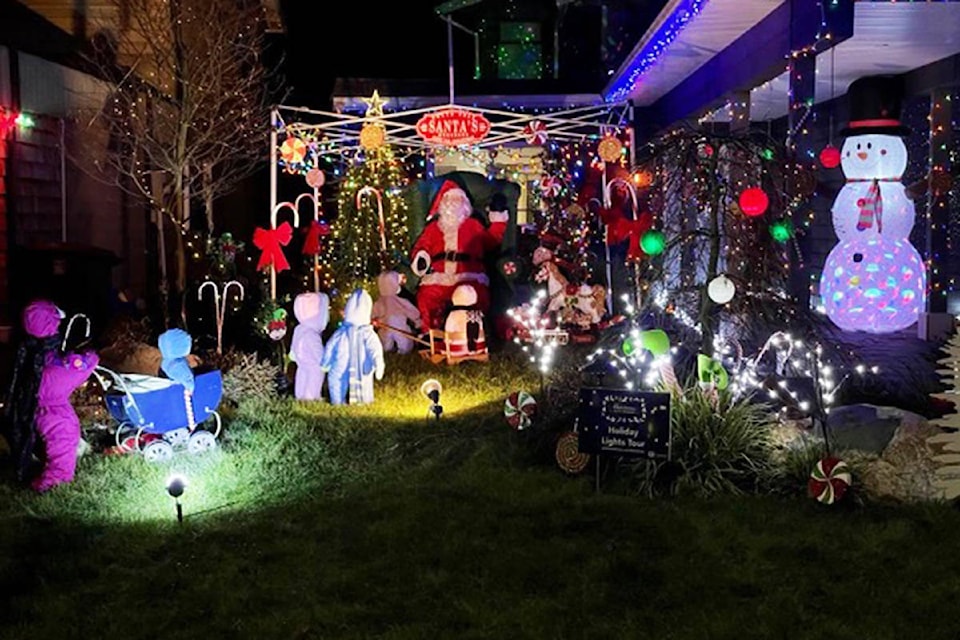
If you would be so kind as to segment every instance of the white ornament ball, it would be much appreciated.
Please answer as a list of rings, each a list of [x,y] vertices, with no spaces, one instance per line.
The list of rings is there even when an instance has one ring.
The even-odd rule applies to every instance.
[[[735,294],[736,290],[734,282],[724,275],[719,275],[708,284],[707,292],[710,299],[715,303],[721,305],[726,304],[732,300]]]

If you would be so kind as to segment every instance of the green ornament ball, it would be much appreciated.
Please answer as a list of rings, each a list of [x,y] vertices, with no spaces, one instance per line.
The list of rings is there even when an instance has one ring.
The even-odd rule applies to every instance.
[[[658,230],[650,230],[643,234],[640,241],[641,248],[647,255],[654,256],[661,254],[665,250],[666,244],[666,238],[663,232]]]
[[[769,231],[773,239],[780,244],[788,242],[793,236],[794,231],[792,223],[788,220],[778,220],[770,225]]]

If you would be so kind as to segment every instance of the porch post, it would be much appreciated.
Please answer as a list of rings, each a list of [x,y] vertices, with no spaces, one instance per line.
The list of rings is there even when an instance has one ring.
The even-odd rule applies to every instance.
[[[950,233],[949,190],[936,189],[939,180],[934,176],[944,173],[949,174],[951,169],[950,155],[952,132],[952,106],[950,89],[936,88],[931,93],[929,122],[930,126],[929,163],[926,214],[925,218],[926,230],[925,257],[927,277],[927,293],[926,312],[921,314],[918,324],[918,334],[921,339],[934,340],[946,338],[953,328],[952,318],[947,312],[947,291],[950,275],[949,264],[952,252],[957,248],[951,247]]]

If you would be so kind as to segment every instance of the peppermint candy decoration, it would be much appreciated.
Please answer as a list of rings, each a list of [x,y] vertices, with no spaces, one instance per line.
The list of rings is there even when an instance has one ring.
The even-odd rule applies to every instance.
[[[578,435],[574,432],[566,432],[560,436],[557,442],[555,455],[558,465],[565,473],[572,474],[577,474],[582,472],[587,466],[591,458],[590,454],[583,453],[579,452]]]
[[[507,260],[501,265],[502,272],[505,276],[510,277],[516,276],[518,272],[518,267],[516,262],[512,260]]]
[[[533,120],[525,126],[523,132],[527,143],[534,146],[541,146],[545,144],[547,140],[547,132],[545,124],[538,120]]]
[[[504,415],[509,425],[516,430],[521,430],[531,425],[532,417],[536,412],[537,405],[533,396],[524,391],[518,391],[511,394],[505,402],[504,409]]]
[[[808,491],[811,497],[824,504],[832,504],[841,499],[852,483],[852,477],[848,465],[841,460],[831,457],[820,459],[812,472],[808,484]]]
[[[563,187],[562,183],[557,177],[545,175],[540,178],[540,189],[543,196],[550,199],[558,197]]]

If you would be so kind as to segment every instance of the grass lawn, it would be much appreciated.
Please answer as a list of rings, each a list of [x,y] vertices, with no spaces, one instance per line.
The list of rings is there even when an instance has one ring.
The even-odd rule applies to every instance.
[[[824,508],[802,497],[644,498],[610,492],[594,496],[591,477],[567,478],[556,469],[536,433],[514,433],[502,422],[502,401],[509,390],[538,386],[524,366],[507,360],[440,370],[413,359],[391,360],[375,406],[360,408],[304,407],[290,401],[244,406],[231,417],[222,451],[156,468],[134,457],[83,459],[76,483],[39,498],[4,483],[0,491],[0,637],[28,640],[47,638],[614,638],[957,638],[960,632],[955,610],[960,593],[960,514],[947,506]],[[425,421],[426,405],[416,389],[431,374],[443,381],[446,413],[440,423]],[[166,478],[174,470],[188,477],[183,525],[176,523],[173,501],[162,490]],[[545,407],[549,420],[564,420],[556,407]]]

